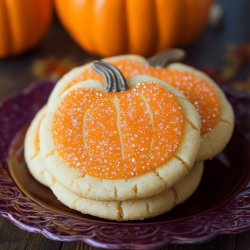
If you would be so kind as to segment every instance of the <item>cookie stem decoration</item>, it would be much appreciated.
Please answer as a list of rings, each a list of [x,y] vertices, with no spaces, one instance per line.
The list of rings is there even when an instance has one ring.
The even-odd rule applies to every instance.
[[[111,64],[106,63],[102,61],[95,61],[92,68],[97,72],[104,76],[106,83],[106,91],[109,92],[119,92],[128,89],[128,86],[125,79],[119,69]]]
[[[234,116],[232,108],[225,96],[219,87],[215,82],[202,72],[179,62],[185,57],[185,51],[178,49],[172,49],[157,53],[155,56],[148,59],[148,68],[149,74],[167,82],[180,91],[189,99],[199,113],[201,118],[201,134],[202,138],[200,150],[196,161],[201,161],[212,158],[222,150],[228,142],[231,137],[234,126]]]
[[[186,56],[186,54],[184,50],[180,49],[170,49],[158,53],[148,59],[148,62],[150,66],[159,67],[165,67],[169,65],[171,63],[183,61]]]

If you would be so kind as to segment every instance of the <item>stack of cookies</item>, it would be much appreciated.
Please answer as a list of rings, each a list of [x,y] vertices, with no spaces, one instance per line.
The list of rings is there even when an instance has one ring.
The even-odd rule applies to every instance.
[[[25,140],[25,158],[29,169],[34,178],[51,189],[57,198],[67,206],[83,213],[117,221],[138,220],[160,215],[170,210],[190,197],[198,186],[202,177],[204,161],[212,158],[222,150],[228,142],[233,130],[234,118],[231,106],[218,86],[205,74],[183,64],[170,62],[176,59],[176,53],[169,51],[157,55],[149,60],[135,55],[118,56],[93,62],[72,70],[59,81],[51,94],[47,104],[38,113],[28,129]]]

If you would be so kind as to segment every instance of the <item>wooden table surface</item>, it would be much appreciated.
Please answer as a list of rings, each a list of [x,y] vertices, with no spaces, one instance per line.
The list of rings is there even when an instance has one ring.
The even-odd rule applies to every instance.
[[[39,46],[32,50],[18,57],[10,58],[0,61],[0,98],[22,89],[30,83],[40,77],[33,70],[41,62],[46,62],[51,58],[57,60],[63,60],[66,58],[76,64],[80,64],[94,57],[92,57],[77,46],[66,33],[57,21],[54,21],[45,37]],[[250,4],[250,0],[218,0],[224,10],[224,16],[223,25],[216,29],[207,29],[200,39],[193,44],[186,47],[189,62],[197,66],[211,65],[220,66],[220,55],[225,49],[227,44],[245,42],[250,41],[250,17],[249,19]],[[23,231],[12,224],[6,219],[0,218],[0,250],[11,249],[53,249],[94,249],[80,242],[71,243],[67,243],[49,240],[38,234],[34,234]],[[250,231],[232,235],[222,235],[206,243],[194,245],[167,245],[161,249],[169,249],[184,250],[193,249],[201,250],[222,249],[231,250],[235,249],[240,250],[250,250]]]

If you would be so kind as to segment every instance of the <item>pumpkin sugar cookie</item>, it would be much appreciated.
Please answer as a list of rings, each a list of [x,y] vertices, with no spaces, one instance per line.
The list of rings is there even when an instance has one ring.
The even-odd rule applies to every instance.
[[[44,166],[43,157],[41,156],[40,149],[40,140],[39,135],[40,125],[42,121],[45,116],[45,111],[46,107],[44,106],[36,115],[30,125],[28,129],[25,137],[24,146],[24,155],[27,166],[29,170],[33,177],[41,183],[46,186],[48,186],[48,182],[47,184],[45,177],[44,179]]]
[[[182,74],[182,77],[186,79],[182,87],[177,88],[178,81],[172,80],[176,83],[172,85],[185,94],[194,105],[197,111],[199,112],[201,120],[201,146],[196,161],[203,161],[209,159],[211,159],[223,150],[228,143],[232,135],[234,127],[234,113],[231,105],[223,92],[213,80],[203,73],[193,68],[180,63],[175,63],[167,67],[172,74],[172,79],[176,79],[178,74]],[[189,87],[191,91],[190,91],[188,96],[187,90]]]
[[[222,151],[230,139],[234,128],[234,116],[232,108],[230,104],[227,100],[223,92],[214,81],[205,74],[198,70],[180,63],[172,63],[181,60],[185,57],[184,51],[177,49],[172,49],[157,54],[148,60],[140,56],[134,55],[126,55],[102,59],[114,65],[123,73],[126,78],[135,75],[149,75],[160,79],[168,83],[183,93],[195,107],[201,118],[201,146],[197,157],[197,161],[202,161],[213,158],[217,154]],[[60,80],[51,95],[50,101],[54,102],[59,99],[60,95],[72,86],[82,81],[90,79],[95,79],[103,81],[102,77],[92,70],[91,64],[80,67],[68,74]]]
[[[202,177],[203,169],[203,163],[196,163],[195,165],[186,176],[171,188],[166,190],[161,193],[151,197],[141,199],[122,201],[102,201],[87,199],[79,196],[66,188],[50,174],[45,169],[45,176],[49,185],[49,186],[57,198],[59,200],[68,207],[83,213],[107,219],[120,221],[137,220],[142,220],[147,218],[154,217],[169,211],[174,207],[182,203],[190,197],[194,193],[198,186]]]
[[[200,143],[200,125],[199,116],[186,97],[164,82],[158,79],[145,76],[134,76],[126,80],[119,70],[110,64],[99,61],[94,63],[94,69],[105,77],[106,85],[96,80],[85,81],[75,85],[62,94],[58,101],[48,103],[46,115],[42,122],[40,129],[40,148],[46,163],[46,170],[66,188],[81,197],[103,201],[115,200],[120,201],[144,198],[156,195],[171,187],[188,173],[196,158]]]
[[[148,60],[149,64],[156,67],[155,68],[149,67],[151,71],[150,75],[151,75],[169,83],[184,94],[195,107],[199,114],[201,119],[201,146],[196,161],[202,161],[213,158],[217,154],[222,151],[231,138],[234,126],[234,113],[231,105],[227,100],[224,93],[214,81],[202,72],[194,68],[181,63],[172,63],[170,62],[178,61],[184,57],[182,50],[172,49],[158,54]]]

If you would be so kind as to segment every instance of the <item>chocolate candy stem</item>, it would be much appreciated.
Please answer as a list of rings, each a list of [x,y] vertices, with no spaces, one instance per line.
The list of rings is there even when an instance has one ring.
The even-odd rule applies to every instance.
[[[149,58],[148,61],[151,66],[158,67],[165,67],[169,64],[175,62],[179,62],[183,60],[185,58],[186,54],[184,50],[180,49],[169,49],[160,52]]]
[[[92,69],[104,76],[106,83],[106,91],[109,92],[116,92],[123,91],[129,88],[124,77],[118,68],[117,69],[114,65],[101,61],[94,61],[93,64]]]

